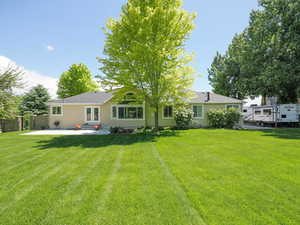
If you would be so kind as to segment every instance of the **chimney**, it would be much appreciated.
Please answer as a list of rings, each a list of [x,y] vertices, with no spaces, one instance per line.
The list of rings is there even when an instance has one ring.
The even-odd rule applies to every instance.
[[[205,102],[209,102],[210,100],[210,92],[206,92],[206,97]]]

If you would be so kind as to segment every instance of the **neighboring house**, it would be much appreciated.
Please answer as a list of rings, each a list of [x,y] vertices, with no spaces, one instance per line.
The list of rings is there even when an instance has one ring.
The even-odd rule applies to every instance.
[[[117,126],[122,127],[131,127],[154,126],[154,113],[147,103],[139,104],[130,104],[134,98],[133,93],[128,93],[125,97],[123,102],[118,104],[118,103],[113,102],[113,94],[104,92],[88,92],[75,96],[59,100],[49,101],[49,128],[55,128],[54,122],[59,121],[59,128],[73,128],[77,124],[87,124],[91,125],[96,124],[113,127]],[[193,117],[192,126],[202,126],[204,127],[208,125],[207,112],[211,110],[234,108],[242,109],[242,101],[213,93],[205,92],[195,92],[195,97],[188,101],[193,111]],[[159,126],[171,126],[175,125],[174,116],[173,118],[174,111],[172,106],[164,106],[159,113]]]

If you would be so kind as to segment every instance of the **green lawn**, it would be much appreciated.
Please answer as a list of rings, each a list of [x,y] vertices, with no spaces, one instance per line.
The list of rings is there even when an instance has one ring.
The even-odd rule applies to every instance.
[[[78,225],[107,224],[116,225],[120,224],[145,225],[188,225],[195,224],[218,225],[277,225],[300,224],[300,129],[260,131],[202,130],[181,131],[176,133],[168,132],[159,137],[139,135],[84,136],[23,136],[18,133],[0,134],[0,225]]]

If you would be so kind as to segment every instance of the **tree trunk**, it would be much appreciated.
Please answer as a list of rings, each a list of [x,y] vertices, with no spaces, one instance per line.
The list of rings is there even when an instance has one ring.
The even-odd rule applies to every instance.
[[[158,115],[159,111],[159,106],[157,103],[155,110],[155,119],[154,117],[155,121],[155,131],[159,131],[159,113]]]

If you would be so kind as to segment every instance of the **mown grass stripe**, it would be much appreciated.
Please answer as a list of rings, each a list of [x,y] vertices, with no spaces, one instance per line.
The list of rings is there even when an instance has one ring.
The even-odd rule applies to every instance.
[[[59,200],[52,205],[50,210],[48,210],[47,216],[43,219],[42,224],[46,223],[47,221],[51,221],[55,216],[55,210],[59,210],[60,208],[59,206],[63,204],[68,204],[66,203],[73,200],[69,197],[71,194],[76,192],[76,189],[84,183],[84,180],[88,180],[89,179],[89,175],[95,171],[92,171],[96,168],[99,163],[105,159],[105,157],[109,152],[108,148],[107,150],[102,150],[101,154],[99,154],[96,150],[92,156],[94,159],[91,164],[82,171],[79,176],[72,180],[68,185],[68,187],[66,191],[59,198]]]
[[[10,203],[5,205],[0,208],[0,214],[14,205],[32,191],[37,186],[41,184],[51,177],[52,176],[59,172],[59,170],[60,170],[67,166],[65,165],[72,163],[70,162],[74,161],[80,157],[85,153],[86,153],[85,151],[81,151],[80,153],[71,157],[67,160],[66,159],[65,163],[60,165],[61,166],[56,167],[47,173],[37,182],[33,183],[19,193],[15,193],[15,200],[10,202]]]
[[[23,156],[28,153],[34,152],[34,149],[30,148],[26,149],[28,150],[22,151],[20,153],[20,151],[13,153],[15,154],[10,154],[5,157],[2,157],[0,156],[1,161],[0,162],[10,160],[8,159],[15,158],[16,156],[20,157],[18,156]]]
[[[113,185],[117,175],[117,172],[120,170],[121,166],[121,161],[123,153],[123,150],[122,150],[118,152],[118,153],[114,163],[109,177],[108,178],[106,183],[103,188],[103,192],[101,193],[100,198],[99,204],[97,208],[97,211],[101,211],[105,206],[106,201],[109,195],[111,194]]]
[[[20,167],[25,164],[31,162],[44,156],[48,154],[48,152],[46,151],[42,153],[31,158],[25,160],[19,163],[15,164],[12,166],[5,168],[1,170],[0,169],[0,174],[7,173],[11,170],[15,169],[16,168]]]
[[[54,158],[47,158],[47,162],[46,165],[44,161],[43,161],[37,166],[35,166],[35,169],[29,173],[30,174],[24,177],[24,175],[18,182],[14,182],[14,185],[9,188],[10,192],[14,190],[25,182],[31,180],[32,180],[42,174],[48,170],[56,167],[62,163],[64,163],[67,158],[69,158],[69,155],[72,152],[67,152],[68,154],[64,154],[63,157],[59,153],[58,155],[56,151],[54,155]],[[9,185],[9,183],[6,183],[6,185]],[[47,163],[50,162],[52,163]]]
[[[158,160],[163,171],[168,182],[175,190],[177,195],[181,201],[182,202],[187,206],[183,208],[187,210],[186,213],[190,215],[192,219],[191,224],[203,225],[207,225],[201,216],[197,209],[195,209],[187,195],[185,191],[181,186],[175,176],[173,175],[168,167],[164,161],[161,157],[154,144],[151,144],[151,149],[154,156],[156,160]]]

